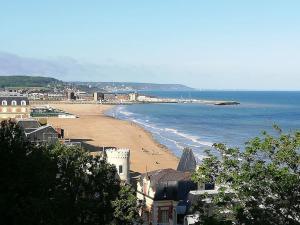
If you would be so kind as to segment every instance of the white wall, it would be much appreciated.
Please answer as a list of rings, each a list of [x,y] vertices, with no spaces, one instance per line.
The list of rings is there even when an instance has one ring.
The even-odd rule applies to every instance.
[[[119,176],[122,181],[130,182],[130,150],[128,149],[108,149],[107,151],[106,149],[107,161],[109,163],[115,165],[116,168]],[[120,171],[120,166],[122,167],[122,171]]]

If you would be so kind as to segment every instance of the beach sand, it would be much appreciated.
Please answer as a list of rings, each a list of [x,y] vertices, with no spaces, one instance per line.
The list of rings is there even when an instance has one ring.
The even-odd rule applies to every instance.
[[[56,127],[62,127],[65,131],[65,138],[76,139],[80,140],[89,145],[91,149],[99,147],[108,147],[129,148],[131,154],[130,163],[131,161],[130,170],[137,173],[141,173],[158,169],[169,168],[177,169],[178,158],[174,155],[166,147],[161,145],[155,141],[150,133],[134,123],[123,121],[104,115],[104,112],[112,107],[108,105],[84,104],[56,104],[50,106],[78,115],[80,118],[74,119],[48,118],[48,123]]]

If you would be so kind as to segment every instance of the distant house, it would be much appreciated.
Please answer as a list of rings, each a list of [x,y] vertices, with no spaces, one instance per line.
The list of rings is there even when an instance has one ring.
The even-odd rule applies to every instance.
[[[161,169],[142,174],[137,184],[137,197],[140,203],[143,207],[140,213],[146,224],[159,225],[172,225],[183,224],[183,220],[187,210],[188,204],[187,198],[190,191],[197,189],[197,184],[191,181],[191,173],[187,172],[177,171],[173,169]]]
[[[49,93],[45,94],[45,99],[52,101],[61,101],[66,100],[66,94],[62,93]]]
[[[58,134],[56,130],[51,126],[49,125],[41,126],[38,122],[37,120],[31,119],[20,119],[18,120],[17,121],[17,125],[23,130],[24,134],[29,141],[36,144],[53,144],[58,141]]]
[[[98,102],[96,101],[101,101],[101,103],[104,99],[104,93],[100,92],[94,92],[93,96],[94,100],[94,101]]]
[[[37,120],[33,119],[17,119],[17,124],[25,133],[29,133],[35,130],[40,127],[41,127],[40,123]]]
[[[54,144],[58,139],[58,134],[55,129],[52,126],[48,125],[44,125],[46,126],[42,126],[28,133],[26,133],[27,138],[32,142],[38,144]]]
[[[116,100],[120,102],[128,102],[130,99],[128,94],[117,94],[116,96]]]
[[[136,93],[129,93],[129,101],[133,101],[133,102],[137,101],[138,94]]]
[[[68,100],[76,100],[76,96],[74,91],[70,90],[67,92],[67,96]]]
[[[27,96],[18,93],[4,92],[5,93],[0,93],[0,120],[2,120],[12,118],[29,118],[30,116],[30,112],[29,101],[27,97]]]
[[[103,96],[104,94],[103,98],[104,96],[104,101],[108,102],[112,102],[116,101],[116,94],[114,93],[104,93]]]

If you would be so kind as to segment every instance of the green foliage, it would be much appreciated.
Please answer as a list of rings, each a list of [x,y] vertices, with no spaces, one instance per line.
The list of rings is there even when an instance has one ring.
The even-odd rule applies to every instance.
[[[117,224],[131,224],[130,219],[135,220],[137,215],[136,200],[134,194],[128,186],[120,187],[119,181],[116,177],[116,171],[115,167],[98,158],[94,158],[82,149],[69,147],[59,144],[52,146],[35,146],[27,142],[20,129],[12,121],[3,121],[0,128],[0,224],[13,225],[21,224],[25,225],[46,224],[74,225],[85,224],[85,225],[94,224],[102,225],[109,224],[117,220],[123,222]],[[123,210],[123,215],[119,214],[120,210]]]
[[[39,122],[41,126],[47,125],[47,118],[39,118],[38,121]]]
[[[221,187],[219,194],[213,198],[215,205],[215,214],[219,216],[226,210],[231,212],[234,216],[236,224],[266,225],[270,224],[300,224],[300,132],[288,134],[283,133],[278,127],[275,127],[279,134],[273,137],[264,131],[261,138],[257,137],[247,142],[243,151],[237,148],[229,148],[223,144],[215,144],[214,147],[219,152],[219,157],[214,156],[208,150],[208,158],[205,159],[193,176],[194,181],[201,182],[215,181],[216,184]]]
[[[32,145],[25,140],[20,130],[12,121],[2,121],[0,127],[0,224],[33,224],[41,224],[40,221],[51,216],[48,209],[52,192],[51,188],[52,188],[55,182],[55,163],[50,160],[48,153],[41,148]]]
[[[30,76],[0,76],[0,87],[4,88],[5,87],[46,87],[49,85],[54,85],[62,84],[62,81],[60,81],[56,79],[48,77]]]
[[[68,147],[58,144],[51,151],[52,159],[58,164],[57,179],[57,184],[55,188],[54,198],[55,200],[54,204],[55,206],[56,224],[108,224],[113,218],[113,207],[111,201],[117,198],[120,187],[119,182],[116,178],[116,172],[115,167],[98,158],[94,158],[81,149]]]
[[[137,205],[137,198],[135,193],[131,186],[127,184],[124,185],[123,184],[119,193],[119,197],[114,201],[113,200],[113,205],[115,209],[114,214],[115,220],[115,224],[120,225],[126,225],[139,224],[141,223],[140,218],[138,213],[139,209]]]

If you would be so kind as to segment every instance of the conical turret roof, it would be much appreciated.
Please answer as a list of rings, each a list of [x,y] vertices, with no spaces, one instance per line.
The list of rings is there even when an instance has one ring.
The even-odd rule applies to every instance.
[[[188,172],[192,172],[196,169],[196,165],[197,165],[195,157],[193,153],[192,149],[188,148],[185,148],[184,150],[177,168],[177,171]]]

